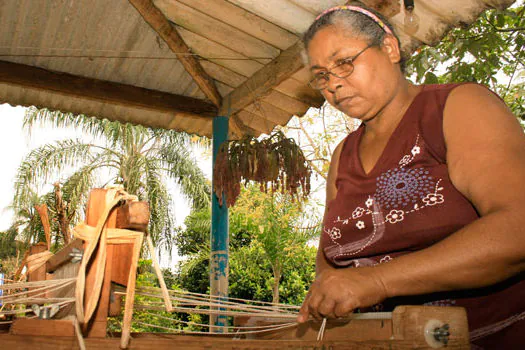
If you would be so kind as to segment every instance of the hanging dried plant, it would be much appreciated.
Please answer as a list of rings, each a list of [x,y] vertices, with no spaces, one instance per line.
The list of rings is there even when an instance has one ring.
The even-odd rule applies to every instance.
[[[220,205],[223,206],[221,193],[225,194],[228,208],[236,202],[240,192],[241,183],[244,179],[245,184],[249,181],[259,182],[262,191],[267,192],[269,190],[274,191],[288,192],[293,198],[304,199],[310,194],[310,184],[311,168],[299,146],[290,138],[286,138],[282,131],[278,131],[262,141],[252,137],[245,137],[240,140],[229,141],[222,144],[218,151],[213,171],[214,181],[214,192],[218,196]]]

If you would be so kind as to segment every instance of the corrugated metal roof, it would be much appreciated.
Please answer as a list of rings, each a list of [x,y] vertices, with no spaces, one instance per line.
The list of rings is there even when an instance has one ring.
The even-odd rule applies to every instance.
[[[0,4],[0,60],[90,79],[148,89],[148,93],[155,98],[157,92],[166,94],[156,96],[162,100],[173,94],[201,100],[209,112],[210,101],[165,42],[128,0],[2,0]],[[231,98],[239,87],[253,93],[231,118],[231,137],[238,137],[246,133],[257,135],[270,132],[276,125],[285,125],[293,115],[303,115],[310,106],[319,106],[323,101],[322,97],[306,85],[310,75],[304,68],[283,75],[271,86],[261,89],[252,84],[265,83],[260,77],[252,82],[254,73],[264,68],[271,72],[271,66],[297,43],[301,34],[321,11],[329,7],[346,3],[346,0],[156,0],[151,1],[173,25],[214,83],[225,104],[234,104]],[[148,108],[141,104],[127,103],[111,98],[105,100],[93,95],[69,94],[67,85],[62,89],[47,89],[45,85],[21,83],[17,77],[4,79],[8,72],[0,75],[0,102],[7,102],[13,105],[30,105],[159,127],[176,129],[211,137],[211,118],[209,113]],[[370,0],[363,1],[385,13],[396,27],[405,51],[410,52],[423,43],[432,44],[439,40],[450,27],[472,22],[482,11],[490,7],[504,8],[513,4],[514,0],[420,0],[416,2],[416,11],[421,19],[418,32],[408,35],[403,28],[404,11],[399,1]],[[70,84],[89,85],[90,81],[65,80]]]

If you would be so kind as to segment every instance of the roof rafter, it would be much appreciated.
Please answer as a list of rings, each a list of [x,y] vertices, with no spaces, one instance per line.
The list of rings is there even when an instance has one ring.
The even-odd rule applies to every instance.
[[[216,106],[220,106],[222,102],[222,98],[212,78],[205,71],[195,56],[191,55],[191,51],[173,25],[168,20],[160,10],[155,6],[151,0],[128,0],[135,8],[149,25],[153,28],[166,43],[175,54],[188,73],[192,76],[195,82],[203,92]]]
[[[220,110],[220,115],[231,115],[237,112],[262,97],[272,89],[290,77],[304,66],[301,55],[303,48],[302,42],[298,42],[287,49],[281,52],[281,54],[256,72],[249,78],[224,98]]]
[[[0,83],[6,83],[27,88],[52,91],[74,97],[92,100],[104,103],[116,104],[166,112],[181,113],[199,118],[209,118],[217,115],[217,107],[210,103],[202,100],[123,84],[77,76],[66,73],[55,72],[40,68],[11,62],[0,61]]]

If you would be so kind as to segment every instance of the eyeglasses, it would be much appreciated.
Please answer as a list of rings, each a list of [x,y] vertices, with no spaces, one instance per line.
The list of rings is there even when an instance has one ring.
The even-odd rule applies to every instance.
[[[338,78],[345,78],[351,75],[354,70],[354,66],[353,62],[366,50],[375,45],[371,44],[362,50],[352,57],[346,58],[335,64],[332,68],[316,73],[312,79],[308,83],[310,87],[314,89],[321,90],[327,88],[330,77],[332,75]]]

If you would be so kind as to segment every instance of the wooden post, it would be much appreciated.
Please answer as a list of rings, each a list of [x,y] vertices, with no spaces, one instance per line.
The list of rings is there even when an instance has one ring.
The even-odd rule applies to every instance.
[[[215,193],[212,193],[212,217],[211,240],[210,275],[210,296],[217,296],[221,299],[226,299],[228,296],[228,279],[229,275],[228,254],[229,241],[228,228],[228,209],[224,197],[222,208]],[[227,141],[229,117],[220,116],[213,119],[213,163],[214,165],[219,148],[222,143]],[[210,325],[219,327],[211,327],[210,332],[223,333],[228,324],[226,316],[222,315],[212,316],[210,318]]]
[[[28,274],[28,280],[29,282],[34,281],[45,281],[46,279],[46,266],[44,263],[41,267],[33,271]],[[30,256],[41,253],[47,250],[47,244],[43,242],[41,242],[34,245],[29,248],[29,256]],[[33,294],[29,294],[30,297]]]
[[[111,279],[113,256],[113,246],[108,245],[106,259],[105,274],[100,296],[92,321],[88,324],[84,325],[84,331],[87,337],[106,337],[107,318],[109,311]],[[104,211],[106,200],[106,194],[107,190],[101,189],[95,189],[90,193],[86,213],[86,224],[90,226],[96,227],[99,219]],[[95,277],[96,269],[88,269],[85,287],[85,295],[89,295],[93,289]],[[116,213],[114,210],[109,216],[105,225],[106,228],[116,228]],[[94,267],[97,257],[94,257],[92,265]]]

